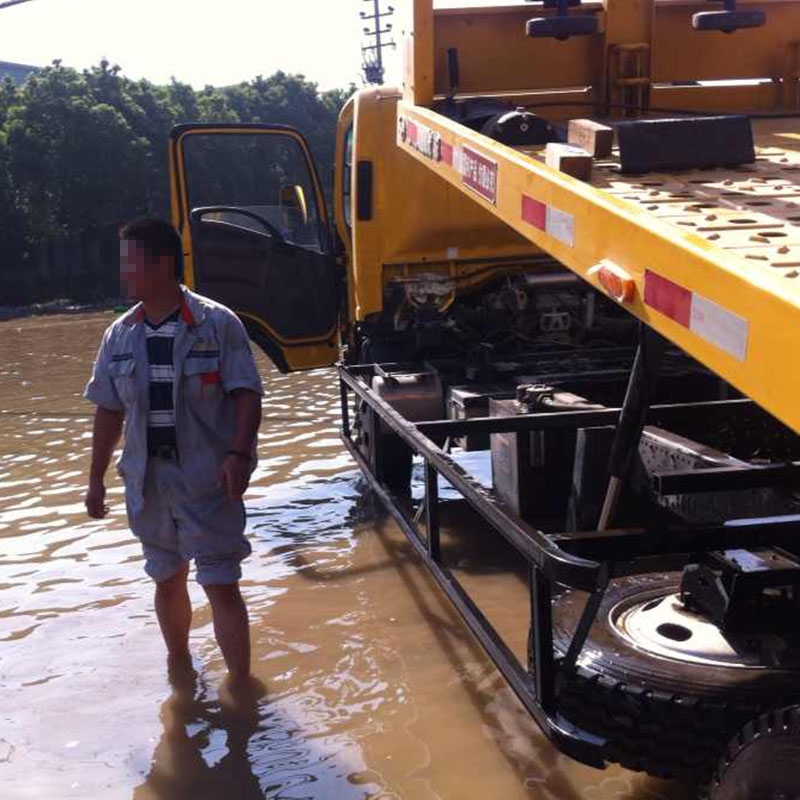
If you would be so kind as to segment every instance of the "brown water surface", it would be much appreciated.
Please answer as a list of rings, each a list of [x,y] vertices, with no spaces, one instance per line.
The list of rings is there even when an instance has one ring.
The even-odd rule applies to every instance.
[[[102,331],[113,317],[106,314],[25,319],[0,323],[0,798],[250,799],[255,798],[463,798],[629,800],[684,797],[678,788],[615,768],[599,771],[573,763],[548,744],[397,532],[367,499],[364,484],[337,438],[337,391],[331,371],[281,377],[259,356],[267,388],[260,440],[261,461],[247,500],[253,555],[246,563],[243,587],[251,613],[255,673],[267,687],[264,696],[235,701],[225,695],[223,663],[214,642],[208,607],[200,587],[190,585],[195,611],[191,640],[195,670],[168,680],[163,647],[153,613],[152,586],[144,574],[139,546],[127,529],[119,480],[109,479],[110,516],[102,522],[87,519],[82,503],[90,448],[90,406],[80,398]],[[460,552],[458,565],[478,591],[497,626],[515,636],[515,648],[523,647],[526,621],[524,585],[514,570],[489,568],[475,558],[484,548],[450,535],[449,544]]]

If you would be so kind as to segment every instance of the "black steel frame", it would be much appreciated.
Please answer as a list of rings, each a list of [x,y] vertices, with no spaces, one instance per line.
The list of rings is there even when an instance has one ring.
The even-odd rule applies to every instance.
[[[560,750],[575,759],[597,767],[605,766],[606,741],[570,723],[559,709],[559,692],[574,669],[611,577],[682,568],[695,554],[719,549],[789,545],[800,530],[800,516],[732,521],[718,527],[596,531],[547,535],[497,503],[495,498],[429,437],[453,437],[476,433],[524,433],[555,428],[579,428],[613,424],[632,414],[637,418],[634,426],[640,434],[646,409],[636,408],[631,403],[647,402],[648,392],[628,392],[625,409],[577,411],[411,423],[368,386],[379,364],[338,366],[343,441],[373,489],[451,602],[537,723]],[[530,643],[527,667],[523,666],[441,558],[438,476],[442,476],[500,536],[512,546],[528,564],[530,595]],[[352,436],[350,394],[368,406],[388,429],[424,460],[424,488],[425,534],[418,525],[419,513],[412,517],[404,504],[378,478]],[[588,599],[565,656],[556,660],[553,643],[551,599],[554,584],[588,592]],[[737,415],[751,408],[749,399],[650,406],[648,421],[664,424],[696,414]],[[796,464],[783,469],[743,470],[744,475],[716,474],[717,484],[739,488],[763,484],[771,478],[780,482],[796,475]],[[708,491],[712,478],[696,472],[701,489],[692,488],[692,473],[661,480],[679,485],[682,491]],[[380,438],[374,437],[372,448],[380,447]]]

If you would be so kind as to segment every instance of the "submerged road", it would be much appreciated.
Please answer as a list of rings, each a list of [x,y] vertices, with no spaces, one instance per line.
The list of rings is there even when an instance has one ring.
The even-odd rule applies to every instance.
[[[677,800],[686,794],[678,787],[614,768],[599,772],[561,757],[546,741],[411,552],[397,528],[370,504],[363,482],[338,439],[338,391],[331,370],[282,377],[259,355],[267,391],[259,442],[261,460],[246,500],[253,555],[245,562],[243,588],[251,613],[255,675],[267,686],[265,695],[233,704],[223,688],[224,666],[215,645],[204,593],[192,582],[194,671],[169,679],[138,543],[127,530],[120,484],[114,475],[109,484],[110,517],[103,521],[88,520],[83,507],[92,408],[80,396],[109,314],[14,319],[0,323],[0,796],[3,800],[83,798],[202,800],[405,798],[412,799]],[[444,530],[443,545],[497,627],[524,652],[527,617],[525,586],[511,564],[474,531],[467,533]],[[455,502],[444,506],[444,523],[456,528],[461,510]]]

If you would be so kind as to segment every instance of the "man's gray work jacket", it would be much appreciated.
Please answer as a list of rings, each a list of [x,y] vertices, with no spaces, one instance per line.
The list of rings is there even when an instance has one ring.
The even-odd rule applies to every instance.
[[[237,389],[247,389],[263,396],[262,384],[243,325],[231,310],[182,286],[183,298],[173,346],[174,377],[173,394],[177,445],[181,470],[200,495],[211,491],[218,485],[222,463],[235,435],[236,417],[235,402],[230,393]],[[124,482],[129,510],[136,513],[143,507],[143,489],[147,458],[147,421],[149,405],[149,366],[145,334],[145,314],[142,304],[137,304],[108,327],[104,334],[90,380],[83,395],[97,406],[125,413],[124,447],[117,468]],[[250,462],[255,465],[255,441]]]

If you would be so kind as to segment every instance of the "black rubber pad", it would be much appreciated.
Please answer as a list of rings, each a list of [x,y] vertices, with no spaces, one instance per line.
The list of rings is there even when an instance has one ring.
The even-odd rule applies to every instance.
[[[643,120],[618,123],[616,127],[622,173],[644,173],[659,170],[686,169],[708,167],[731,167],[756,161],[750,118],[746,116],[717,116],[673,119]]]
[[[765,11],[760,10],[728,10],[722,11],[699,12],[692,16],[692,27],[700,31],[721,31],[727,33],[732,33],[737,30],[745,28],[762,27],[766,21]]]
[[[527,36],[535,38],[554,38],[558,40],[565,40],[573,36],[592,35],[598,32],[599,27],[597,15],[565,15],[540,18],[535,18],[527,21],[526,26]]]

